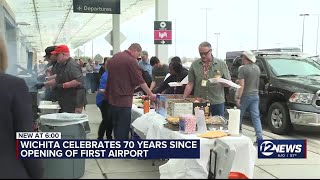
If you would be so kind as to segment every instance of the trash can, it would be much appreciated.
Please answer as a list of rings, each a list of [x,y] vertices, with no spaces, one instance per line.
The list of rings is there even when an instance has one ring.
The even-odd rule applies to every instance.
[[[88,121],[88,116],[84,114],[64,113],[56,113],[52,114],[47,114],[40,116],[40,131],[45,132],[61,132],[61,139],[86,139],[86,132],[90,132]],[[84,175],[85,169],[85,159],[43,159],[44,167],[44,179],[75,179],[80,178]]]

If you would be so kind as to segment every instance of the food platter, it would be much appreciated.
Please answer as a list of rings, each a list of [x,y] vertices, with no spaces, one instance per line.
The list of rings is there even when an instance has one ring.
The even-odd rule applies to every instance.
[[[219,116],[210,116],[205,119],[207,125],[208,124],[217,125],[221,125],[226,121],[223,117]]]
[[[175,125],[179,125],[179,119],[181,118],[177,117],[167,117],[166,120],[169,124]]]
[[[226,136],[228,136],[228,134],[226,132],[218,130],[213,130],[215,131],[208,131],[204,133],[200,134],[198,134],[198,138],[199,137],[210,139],[218,138]]]
[[[223,117],[217,116],[211,116],[205,119],[206,123],[206,124],[215,125],[220,125],[224,124],[225,120]],[[169,124],[175,125],[179,125],[179,117],[167,117],[166,120]]]

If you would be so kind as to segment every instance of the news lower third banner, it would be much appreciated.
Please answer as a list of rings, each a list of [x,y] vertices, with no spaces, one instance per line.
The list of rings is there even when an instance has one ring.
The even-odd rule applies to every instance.
[[[98,140],[79,140],[45,139],[16,139],[17,147],[16,151],[18,159],[25,158],[87,158],[121,158],[144,159],[181,159],[179,158],[188,159],[195,159],[200,158],[200,140],[138,140],[120,141]]]

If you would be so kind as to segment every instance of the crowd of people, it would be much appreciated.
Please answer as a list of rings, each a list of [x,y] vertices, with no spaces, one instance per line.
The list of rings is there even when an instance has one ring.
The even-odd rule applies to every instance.
[[[225,110],[225,89],[230,85],[223,83],[210,83],[209,78],[223,78],[231,81],[229,70],[226,64],[223,60],[213,57],[211,44],[208,42],[202,42],[199,46],[199,50],[200,58],[193,62],[189,70],[183,67],[180,58],[176,56],[171,59],[169,65],[162,64],[158,57],[154,56],[149,59],[147,51],[142,51],[141,45],[134,43],[127,50],[115,54],[106,64],[106,70],[108,74],[107,83],[106,87],[99,85],[103,88],[99,91],[104,93],[105,98],[103,99],[107,112],[103,112],[103,119],[99,129],[98,139],[103,139],[104,134],[101,129],[105,129],[107,138],[124,139],[128,139],[131,121],[131,111],[133,95],[138,90],[144,94],[149,96],[151,100],[155,99],[156,94],[183,94],[183,99],[191,95],[205,99],[210,102],[210,114],[213,116],[224,116]],[[249,110],[251,114],[252,119],[257,136],[257,140],[262,140],[262,131],[259,108],[259,99],[258,92],[260,72],[259,67],[255,64],[255,55],[250,51],[245,51],[242,56],[243,65],[239,70],[238,82],[241,86],[238,92],[237,103],[241,111],[241,124],[245,110]],[[188,81],[187,85],[176,87],[169,87],[169,82],[180,82],[188,76]],[[103,128],[104,125],[109,126],[113,128]],[[115,137],[109,137],[112,133]]]
[[[171,59],[169,65],[164,64],[157,56],[152,56],[149,60],[149,53],[141,48],[140,44],[134,43],[127,50],[118,53],[110,58],[104,58],[104,62],[101,66],[98,61],[93,62],[90,58],[86,64],[81,59],[77,59],[71,63],[64,63],[71,59],[70,56],[64,56],[69,50],[67,46],[47,47],[45,57],[49,66],[53,63],[61,61],[59,68],[53,68],[54,79],[49,75],[47,82],[41,84],[39,88],[43,86],[47,87],[47,91],[51,88],[50,92],[55,95],[56,99],[62,106],[62,111],[71,112],[73,107],[77,109],[73,112],[81,113],[83,107],[86,103],[86,99],[84,91],[79,90],[80,87],[86,91],[97,92],[96,100],[103,119],[100,125],[98,135],[98,139],[104,139],[104,133],[107,139],[128,139],[130,129],[131,119],[132,95],[137,92],[146,95],[155,100],[155,94],[183,94],[183,98],[187,98],[190,94],[210,101],[210,114],[213,116],[224,116],[225,110],[225,88],[230,86],[223,83],[210,83],[209,78],[220,77],[231,81],[231,79],[228,67],[224,61],[213,56],[212,51],[212,45],[208,42],[202,42],[198,47],[200,58],[192,63],[191,67],[187,69],[182,66],[181,59],[177,56]],[[237,103],[241,110],[241,122],[245,111],[250,111],[253,122],[257,135],[257,140],[262,138],[262,131],[258,105],[259,105],[258,86],[260,73],[259,69],[254,63],[255,57],[251,51],[245,51],[243,55],[243,65],[239,70],[239,76],[237,82],[242,86],[238,92]],[[169,82],[180,82],[187,77],[189,82],[185,85],[174,87],[169,86]],[[61,91],[61,89],[70,87],[78,87],[74,90]],[[68,67],[65,72],[60,70],[64,66]],[[70,100],[74,97],[75,101],[73,106]],[[61,59],[59,53],[63,53],[64,60]],[[72,67],[77,65],[81,68]],[[65,85],[60,87],[61,83]],[[50,82],[54,80],[58,82]]]
[[[90,59],[86,64],[80,59],[73,59],[70,55],[69,48],[65,45],[51,46],[46,48],[44,59],[48,62],[45,66],[45,81],[34,85],[39,89],[46,88],[46,100],[58,102],[61,108],[61,112],[74,113],[82,113],[87,103],[87,91],[97,92],[96,103],[101,112],[102,120],[97,133],[99,139],[118,140],[128,140],[131,122],[131,111],[134,93],[140,91],[154,101],[157,93],[172,94],[183,94],[183,99],[191,95],[207,99],[211,105],[211,115],[224,116],[225,108],[225,93],[224,88],[229,86],[223,83],[210,83],[209,78],[220,77],[230,80],[230,73],[225,62],[213,56],[211,43],[203,42],[198,47],[200,58],[192,63],[189,69],[184,68],[179,57],[173,57],[168,65],[160,63],[164,61],[155,56],[149,58],[148,51],[142,51],[141,45],[137,43],[132,43],[127,50],[117,53],[110,58],[105,58],[101,66],[98,61],[94,62]],[[15,155],[15,132],[24,131],[32,131],[32,120],[31,101],[26,84],[22,79],[5,74],[7,63],[7,56],[4,42],[0,37],[0,82],[3,86],[0,86],[0,108],[2,120],[0,122],[0,143],[7,148],[2,148],[0,155],[2,162],[0,167],[3,171],[0,177],[35,178],[41,177],[41,163],[35,160],[22,159],[16,162]],[[250,51],[245,51],[242,56],[243,65],[239,69],[238,82],[241,86],[237,95],[237,103],[241,111],[241,122],[245,111],[250,110],[253,123],[257,136],[257,140],[262,139],[262,132],[259,108],[259,99],[258,92],[260,71],[255,62],[255,55]],[[169,82],[179,82],[188,76],[188,81],[186,85],[178,87],[170,87]],[[22,173],[14,173],[18,171]]]

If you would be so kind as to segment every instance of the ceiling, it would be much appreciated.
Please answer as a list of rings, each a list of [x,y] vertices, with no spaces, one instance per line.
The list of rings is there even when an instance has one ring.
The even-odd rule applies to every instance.
[[[46,47],[55,44],[67,44],[72,49],[76,48],[100,35],[109,31],[112,29],[112,14],[73,13],[73,0],[7,0],[7,2],[15,15],[16,21],[18,23],[24,22],[31,25],[18,25],[19,28],[24,36],[26,36],[32,47],[38,51],[43,52]],[[121,14],[120,19],[122,23],[129,20],[134,17],[142,14],[144,10],[154,7],[154,0],[121,0]]]

